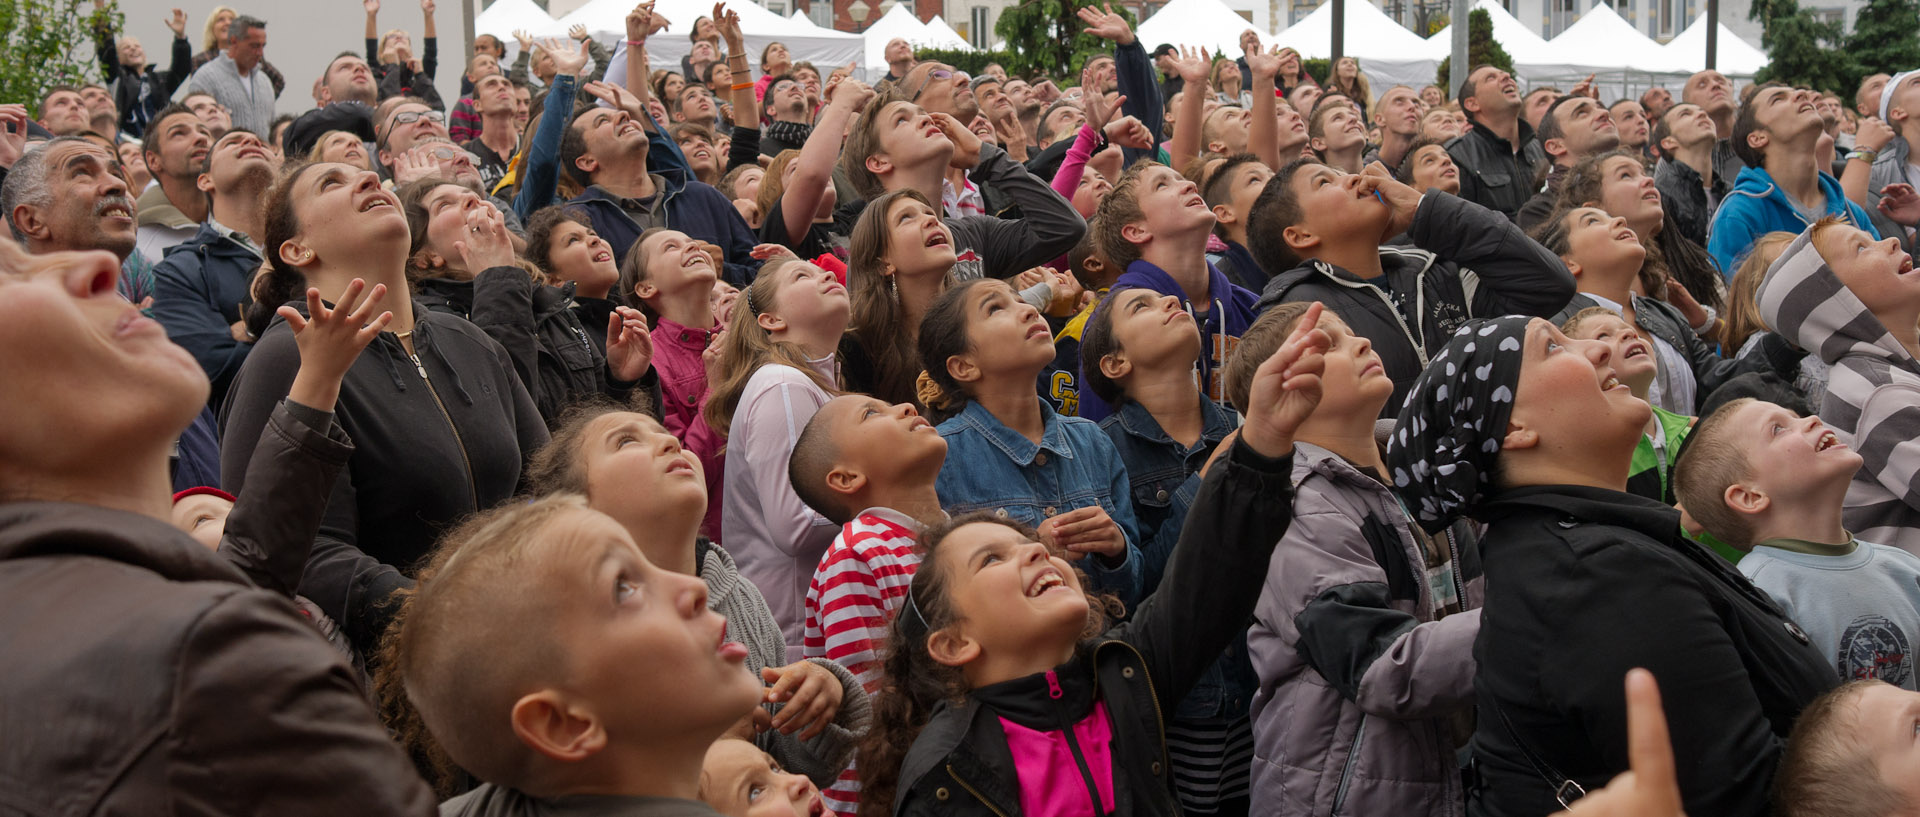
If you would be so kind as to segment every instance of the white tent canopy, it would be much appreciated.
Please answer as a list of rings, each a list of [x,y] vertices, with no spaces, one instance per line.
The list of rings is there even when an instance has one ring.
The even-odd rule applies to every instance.
[[[1383,90],[1393,84],[1423,85],[1432,81],[1440,60],[1445,57],[1445,49],[1419,36],[1388,17],[1373,3],[1356,0],[1345,4],[1343,54],[1359,59],[1375,87]],[[1331,43],[1333,4],[1324,2],[1320,7],[1273,38],[1273,43],[1293,48],[1306,58],[1326,58],[1331,56]]]
[[[1768,64],[1769,58],[1765,53],[1735,34],[1723,24],[1719,24],[1717,41],[1716,70],[1731,77],[1750,77]],[[1704,13],[1663,47],[1676,67],[1689,72],[1703,69],[1705,65],[1705,46],[1707,19]]]
[[[1491,18],[1493,37],[1513,60],[1516,66],[1542,63],[1552,61],[1552,47],[1530,27],[1519,21],[1499,3],[1492,0],[1477,0],[1473,7],[1475,11],[1485,10]],[[1427,43],[1438,46],[1437,52],[1442,60],[1451,54],[1452,23],[1427,38]]]
[[[475,18],[475,33],[493,35],[504,43],[514,43],[513,31],[524,31],[537,38],[563,35],[566,29],[530,0],[497,0]]]
[[[826,30],[801,21],[790,20],[754,3],[729,4],[728,9],[738,12],[750,63],[757,63],[759,54],[768,43],[779,41],[787,45],[792,61],[809,61],[822,66],[838,66],[859,60],[862,42],[859,35]],[[648,58],[653,67],[678,69],[681,58],[688,54],[691,46],[688,36],[697,18],[711,14],[711,3],[702,4],[699,0],[657,0],[655,11],[670,20],[669,28],[648,40]],[[625,39],[625,17],[633,8],[633,0],[594,0],[557,21],[562,29],[583,24],[592,35],[604,42]]]
[[[864,34],[864,65],[868,68],[870,81],[885,76],[888,68],[884,55],[885,45],[894,38],[903,38],[915,47],[944,48],[956,47],[953,42],[943,42],[940,36],[918,20],[909,4],[902,3],[894,6],[867,28]],[[955,35],[954,40],[964,47],[964,42]]]
[[[1136,37],[1148,49],[1163,43],[1207,49],[1210,54],[1218,54],[1230,59],[1239,58],[1243,53],[1238,43],[1242,33],[1255,27],[1219,0],[1173,0],[1137,26]],[[1263,44],[1271,43],[1273,36],[1257,32]]]
[[[927,35],[933,43],[932,47],[965,51],[970,51],[974,50],[968,42],[940,17],[936,17],[924,25]]]
[[[1571,66],[1598,66],[1644,73],[1670,73],[1680,71],[1671,55],[1658,44],[1638,31],[1605,3],[1598,3],[1589,9],[1574,23],[1548,43],[1557,58],[1556,62]]]

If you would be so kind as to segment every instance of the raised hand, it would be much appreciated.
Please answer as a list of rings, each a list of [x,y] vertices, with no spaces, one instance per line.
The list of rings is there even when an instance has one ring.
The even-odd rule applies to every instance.
[[[1706,323],[1708,315],[1686,287],[1670,275],[1666,282],[1666,300],[1682,312],[1690,327]]]
[[[371,17],[377,15],[381,7],[381,0],[363,0],[363,7],[367,15]]]
[[[1249,397],[1250,409],[1241,431],[1241,439],[1257,453],[1270,458],[1286,456],[1292,448],[1295,430],[1311,415],[1322,396],[1321,376],[1325,368],[1324,356],[1331,345],[1331,338],[1317,326],[1325,306],[1316,301],[1295,324],[1294,329],[1278,351],[1259,366],[1252,379]]]
[[[1277,47],[1268,52],[1257,48],[1246,51],[1245,57],[1251,77],[1248,79],[1271,78],[1278,74],[1281,63],[1280,51]]]
[[[650,366],[653,350],[649,328],[645,316],[637,310],[622,306],[610,314],[606,348],[607,366],[613,378],[621,382],[634,382],[644,376]]]
[[[1195,49],[1185,46],[1180,46],[1178,55],[1174,60],[1174,65],[1177,75],[1181,77],[1185,84],[1191,86],[1197,85],[1204,86],[1208,83],[1211,61],[1205,49]]]
[[[171,10],[171,17],[166,20],[166,24],[169,29],[173,31],[175,37],[186,37],[185,32],[188,18],[186,13],[181,9],[175,8]]]
[[[518,41],[520,53],[528,53],[533,45],[533,38],[529,33],[523,30],[514,30],[511,35]],[[377,7],[378,0],[367,0],[372,3]]]
[[[584,42],[590,38],[590,34],[586,26],[582,24],[575,24],[569,28],[568,34],[571,39]]]
[[[1131,44],[1135,38],[1131,27],[1124,17],[1114,12],[1109,4],[1098,10],[1089,5],[1077,10],[1076,14],[1082,22],[1088,26],[1086,33],[1123,45]]]
[[[1117,111],[1121,109],[1127,98],[1123,95],[1118,96],[1109,104],[1104,94],[1088,93],[1083,96],[1082,106],[1085,117],[1085,124],[1098,132],[1103,132]]]
[[[1876,117],[1868,117],[1859,121],[1856,128],[1856,148],[1877,152],[1884,148],[1895,137],[1895,132],[1888,124]]]
[[[10,169],[24,153],[29,117],[24,104],[0,104],[0,169]]]
[[[1920,196],[1910,184],[1902,183],[1888,184],[1881,192],[1881,198],[1877,205],[1878,210],[1892,220],[1904,226],[1912,226],[1920,223]]]
[[[435,0],[421,0],[420,6],[422,11],[425,16],[430,17],[435,13],[437,7]]]
[[[1127,116],[1107,124],[1103,131],[1110,143],[1124,147],[1151,151],[1154,147],[1151,131],[1135,117]]]
[[[950,167],[968,171],[979,164],[982,140],[965,126],[949,114],[936,112],[929,115],[955,147],[950,162]]]
[[[836,82],[831,82],[823,92],[829,105],[839,104],[852,115],[858,115],[877,93],[870,86],[858,79],[847,79]]]
[[[1579,83],[1569,92],[1568,96],[1584,96],[1598,100],[1598,91],[1594,84],[1595,74],[1590,74]]]
[[[743,53],[744,45],[744,36],[741,30],[739,17],[737,13],[726,8],[724,2],[715,2],[710,18],[727,46],[730,53]]]
[[[650,0],[637,5],[625,16],[625,24],[629,40],[644,43],[648,36],[656,30],[654,22],[658,17],[654,12],[654,3]]]
[[[1615,777],[1601,790],[1590,792],[1556,817],[1685,817],[1669,732],[1656,681],[1648,670],[1636,668],[1627,673],[1625,683],[1627,718],[1629,770]]]
[[[605,82],[589,82],[583,88],[588,94],[618,110],[623,110],[636,119],[641,119],[646,112],[638,97],[624,87]]]
[[[1402,233],[1410,226],[1424,193],[1398,181],[1380,162],[1374,162],[1362,170],[1362,191],[1378,194],[1383,204],[1389,208],[1391,215],[1382,239],[1384,241]]]
[[[761,670],[761,678],[772,687],[764,694],[767,703],[785,703],[780,711],[772,717],[769,725],[784,734],[791,734],[804,728],[797,737],[803,740],[810,739],[825,730],[837,716],[844,692],[838,678],[830,671],[810,661],[801,661],[781,668],[766,667]]]
[[[1078,560],[1089,554],[1097,554],[1113,559],[1124,559],[1127,547],[1124,531],[1101,506],[1092,505],[1065,512],[1043,521],[1038,529],[1042,542],[1065,552],[1064,557],[1070,560]]]
[[[466,269],[473,274],[495,267],[514,266],[515,254],[510,236],[506,229],[503,214],[490,204],[469,211],[466,217],[468,232],[467,240],[455,242],[455,250],[461,257]]]
[[[362,351],[393,320],[392,312],[373,312],[388,291],[384,284],[375,285],[364,301],[359,298],[366,289],[365,281],[355,277],[331,309],[325,305],[317,288],[307,289],[308,316],[302,317],[294,307],[283,305],[276,310],[294,332],[301,363],[288,395],[290,400],[312,408],[331,411],[336,403],[342,379]]]
[[[583,39],[576,43],[570,42],[557,38],[548,38],[541,41],[538,46],[552,58],[556,75],[578,76],[585,66],[589,58],[587,41]]]

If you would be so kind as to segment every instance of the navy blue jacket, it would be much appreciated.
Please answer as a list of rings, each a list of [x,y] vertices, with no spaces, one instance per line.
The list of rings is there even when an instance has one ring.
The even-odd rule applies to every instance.
[[[223,401],[227,389],[253,345],[234,340],[229,327],[240,320],[244,305],[251,303],[249,283],[262,262],[260,256],[215,229],[211,223],[204,223],[191,239],[168,249],[164,258],[154,268],[155,289],[152,316],[164,327],[171,340],[191,352],[213,384],[209,404],[218,407]]]
[[[723,273],[725,280],[741,288],[749,286],[761,264],[750,256],[758,238],[728,199],[716,189],[702,182],[690,181],[674,168],[654,172],[653,177],[665,216],[665,226],[682,232],[693,238],[715,244],[722,248],[727,259]],[[569,203],[588,215],[596,234],[609,243],[621,263],[643,230],[620,206],[620,199],[595,184]]]

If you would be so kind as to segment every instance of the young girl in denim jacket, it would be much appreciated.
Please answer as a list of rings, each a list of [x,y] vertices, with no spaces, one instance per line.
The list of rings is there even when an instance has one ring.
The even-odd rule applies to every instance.
[[[1059,415],[1039,398],[1037,378],[1054,358],[1051,332],[1041,312],[1022,300],[1005,281],[978,278],[954,285],[933,301],[923,319],[917,344],[930,387],[921,395],[950,449],[935,485],[942,504],[954,516],[982,510],[1037,530],[1042,540],[1080,560],[1098,586],[1129,604],[1138,597],[1141,578],[1138,534],[1125,467],[1111,443],[1093,422]]]
[[[1131,485],[1131,497],[1143,536],[1143,594],[1152,594],[1160,582],[1200,484],[1200,468],[1238,423],[1236,416],[1203,394],[1193,373],[1202,350],[1200,334],[1180,298],[1139,287],[1117,290],[1093,310],[1080,348],[1083,383],[1115,410],[1098,424],[1119,452]],[[1226,651],[1171,714],[1166,735],[1183,810],[1192,814],[1246,814],[1252,737],[1249,708],[1256,681],[1246,650],[1245,627],[1239,627]]]
[[[1140,605],[1130,622],[1106,629],[1101,605],[1092,603],[1077,570],[1030,528],[985,512],[961,516],[921,534],[924,557],[889,636],[882,692],[875,701],[875,723],[861,746],[862,817],[889,815],[1082,814],[1179,815],[1165,743],[1165,715],[1187,693],[1249,615],[1259,594],[1260,575],[1290,523],[1292,429],[1317,399],[1320,338],[1309,330],[1260,373],[1258,408],[1237,440],[1209,470],[1160,592]],[[994,311],[1013,296],[1007,291],[962,301]],[[997,334],[990,325],[969,332],[977,345]],[[994,322],[984,311],[974,325]],[[997,282],[973,282],[971,290]]]

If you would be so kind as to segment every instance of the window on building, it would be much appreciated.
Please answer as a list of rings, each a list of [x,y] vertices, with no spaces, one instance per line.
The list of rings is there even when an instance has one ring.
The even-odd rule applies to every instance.
[[[993,28],[992,9],[986,6],[974,6],[970,9],[968,38],[971,45],[977,49],[989,49],[992,45],[991,41]]]
[[[807,16],[810,22],[817,26],[830,29],[834,28],[834,4],[828,0],[813,0],[808,7]]]

